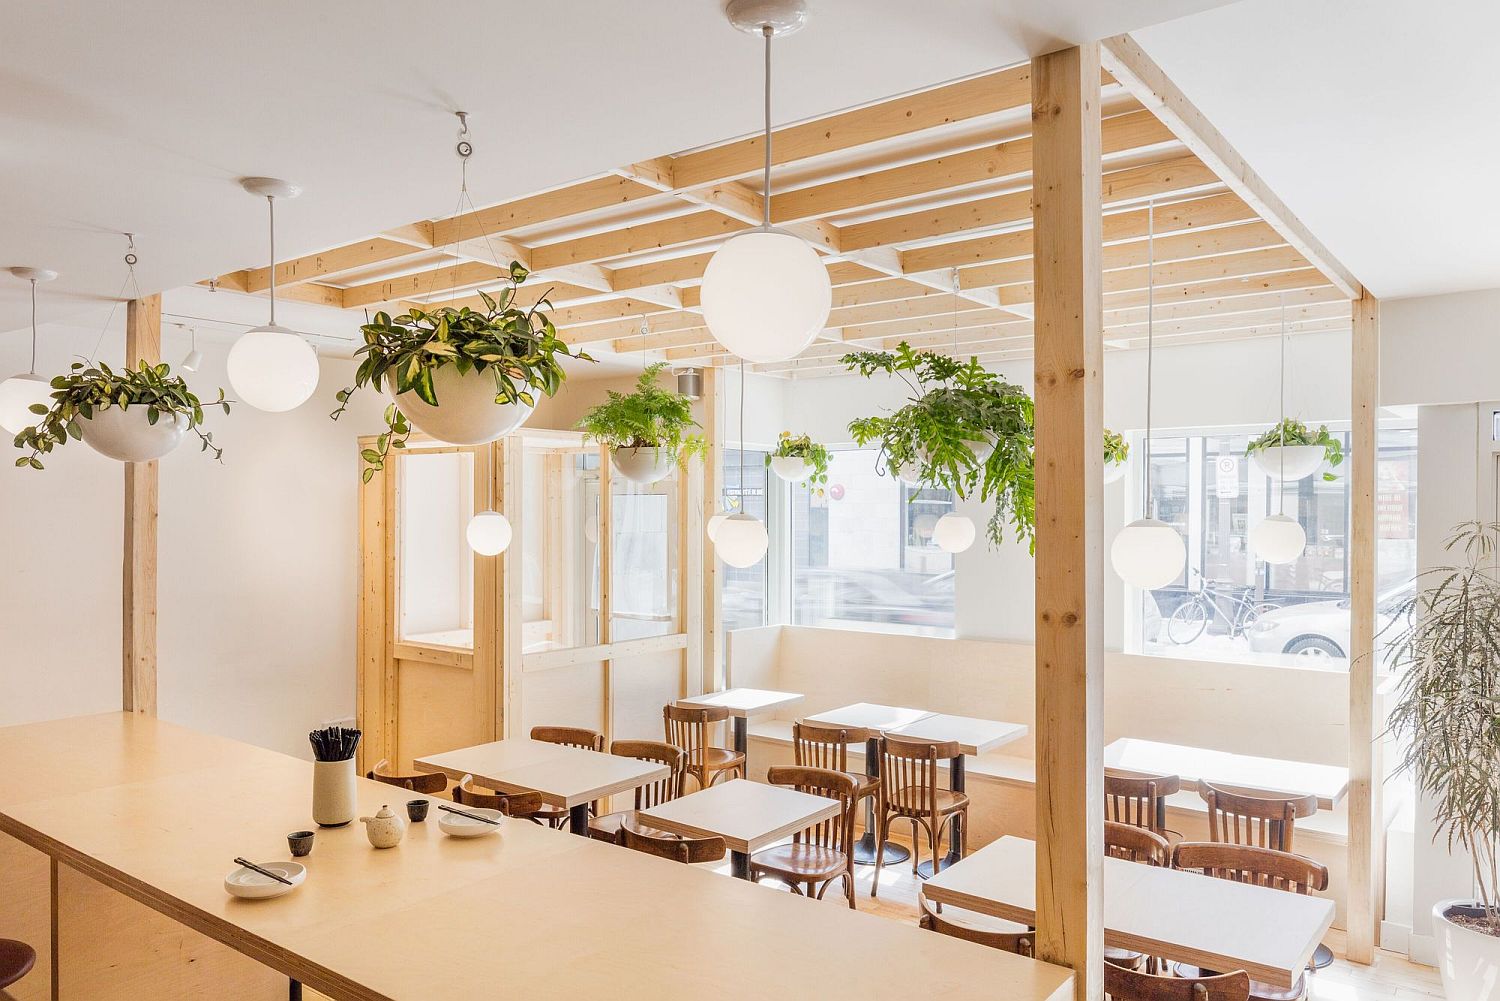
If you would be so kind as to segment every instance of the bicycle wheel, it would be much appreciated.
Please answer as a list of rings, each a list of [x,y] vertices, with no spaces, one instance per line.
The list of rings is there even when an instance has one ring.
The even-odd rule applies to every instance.
[[[1172,643],[1179,645],[1185,645],[1194,641],[1202,635],[1207,626],[1210,616],[1210,612],[1204,599],[1196,595],[1178,606],[1173,612],[1168,620],[1166,632]]]
[[[1242,635],[1248,632],[1261,615],[1281,607],[1271,602],[1248,603],[1242,607],[1236,629],[1236,635]]]

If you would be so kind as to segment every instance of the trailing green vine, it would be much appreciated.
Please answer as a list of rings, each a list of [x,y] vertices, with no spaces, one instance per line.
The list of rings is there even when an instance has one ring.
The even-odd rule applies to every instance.
[[[1286,418],[1277,425],[1249,443],[1244,454],[1248,457],[1259,451],[1278,446],[1318,446],[1324,449],[1325,459],[1330,467],[1338,467],[1344,458],[1341,440],[1330,433],[1326,425],[1321,425],[1316,432],[1311,431],[1307,425],[1293,418]],[[1334,481],[1337,477],[1330,471],[1325,471],[1322,478],[1326,481]]]

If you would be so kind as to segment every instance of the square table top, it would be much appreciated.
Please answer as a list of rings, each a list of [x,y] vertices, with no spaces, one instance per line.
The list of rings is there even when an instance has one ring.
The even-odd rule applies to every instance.
[[[723,691],[679,699],[676,704],[686,706],[699,705],[716,706],[728,709],[733,716],[743,717],[767,711],[800,701],[804,698],[803,694],[751,688],[731,688]]]
[[[962,754],[973,755],[982,754],[1023,737],[1030,731],[1027,725],[944,714],[932,714],[905,725],[884,731],[890,734],[940,741],[957,741]]]
[[[696,837],[721,836],[731,851],[753,853],[786,837],[838,814],[840,807],[838,801],[779,786],[739,779],[732,779],[641,811],[639,816],[650,825],[673,833]]]
[[[1104,765],[1130,771],[1178,775],[1186,788],[1197,788],[1200,781],[1234,788],[1295,795],[1316,794],[1320,809],[1331,810],[1346,795],[1349,782],[1348,769],[1342,766],[1325,765],[1232,753],[1133,738],[1120,738],[1107,745],[1104,752]]]
[[[670,769],[662,764],[523,738],[514,738],[426,756],[413,760],[417,770],[442,773],[455,781],[470,773],[478,784],[507,792],[536,791],[550,805],[569,808],[669,777]]]
[[[1222,971],[1245,970],[1256,980],[1289,987],[1304,968],[1334,918],[1332,900],[1107,857],[1103,859],[1104,936],[1106,944]],[[922,891],[931,900],[1030,925],[1035,919],[1035,842],[1007,835],[945,868],[925,883]]]
[[[865,728],[881,731],[892,730],[918,721],[935,714],[925,710],[866,703],[861,702],[833,709],[805,717],[810,721],[841,726]]]

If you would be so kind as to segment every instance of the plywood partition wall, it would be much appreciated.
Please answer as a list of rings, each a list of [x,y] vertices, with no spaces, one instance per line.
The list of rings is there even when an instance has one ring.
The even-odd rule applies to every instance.
[[[1036,901],[1038,958],[1073,968],[1077,999],[1103,999],[1102,855],[1103,851],[1102,734],[1103,499],[1102,494],[1102,233],[1100,197],[1100,63],[1097,43],[1044,56],[1032,62],[1034,261],[1035,265],[1036,545]]]

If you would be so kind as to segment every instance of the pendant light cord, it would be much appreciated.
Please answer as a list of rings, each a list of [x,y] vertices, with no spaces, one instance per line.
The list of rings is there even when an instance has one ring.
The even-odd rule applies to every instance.
[[[269,235],[270,266],[269,273],[269,298],[270,302],[269,315],[269,325],[274,327],[276,323],[276,266],[275,243],[274,196],[268,195]]]
[[[1279,400],[1280,420],[1278,440],[1279,452],[1278,514],[1284,514],[1285,472],[1285,440],[1286,418],[1285,392],[1286,370],[1285,366],[1287,330],[1286,325],[1286,311],[1285,292],[1280,294],[1280,321]]]
[[[739,358],[740,377],[739,422],[739,506],[741,515],[745,513],[744,501],[745,487],[745,451],[744,430],[745,422],[744,417],[746,389],[746,379],[744,358]]]
[[[771,55],[771,46],[774,30],[770,24],[762,25],[762,32],[765,40],[764,55],[764,133],[763,212],[763,226],[767,229],[771,229],[771,177],[772,155],[771,88],[772,60]]]
[[[37,309],[36,305],[37,287],[37,279],[33,277],[30,281],[31,287],[31,353],[29,374],[36,375],[36,370],[37,325],[36,320]]]
[[[1152,517],[1151,501],[1152,418],[1153,367],[1154,361],[1154,198],[1148,202],[1148,288],[1146,402],[1146,428],[1144,446],[1145,455],[1142,504],[1144,517]]]

